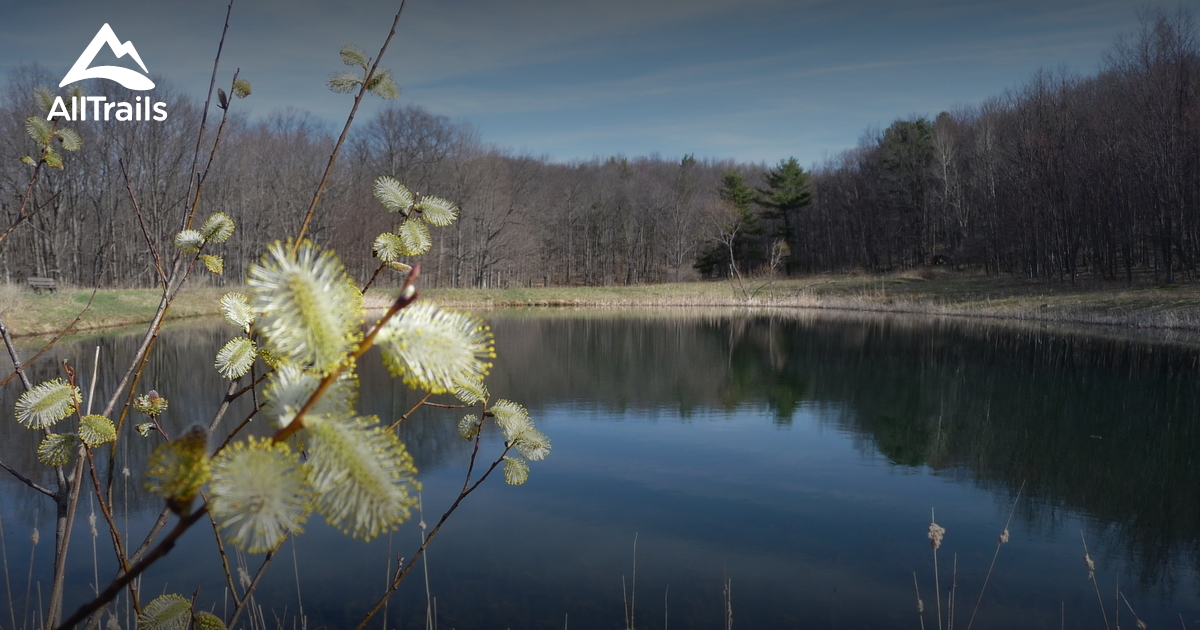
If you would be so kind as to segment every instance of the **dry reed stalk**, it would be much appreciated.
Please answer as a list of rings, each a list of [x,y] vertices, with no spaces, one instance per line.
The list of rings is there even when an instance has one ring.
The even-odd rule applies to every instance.
[[[1147,626],[1138,616],[1132,608],[1124,594],[1118,590],[1118,594],[1125,603],[1130,612],[1134,617],[1136,627],[1140,630],[1145,630]]]
[[[724,609],[725,613],[724,622],[724,630],[732,630],[732,613],[731,590],[731,580],[725,572],[724,577],[724,586],[723,590],[724,598]]]
[[[292,550],[293,565],[297,594],[298,613],[301,624],[303,628],[307,628],[307,623],[303,608],[296,550],[295,536],[291,536],[290,539]]]
[[[637,544],[638,534],[636,531],[633,546],[633,565],[630,592],[630,605],[628,625],[630,630],[634,630],[635,626],[636,592],[637,549]]]
[[[4,533],[2,519],[0,519],[0,558],[3,562],[4,573],[6,592],[10,616],[11,626],[14,630],[17,628],[15,617],[15,602],[13,601],[6,546],[4,539]]]
[[[972,612],[971,618],[967,626],[967,630],[971,628],[994,568],[1001,546],[1009,541],[1009,526],[1025,484],[1023,481],[1014,500],[1003,530],[998,539],[997,546],[975,606]]]
[[[924,620],[923,622],[924,605],[919,593],[919,587],[916,572],[913,572],[914,586],[916,592],[917,602],[917,607],[921,630],[924,630]]]
[[[425,624],[426,630],[433,630],[434,626],[433,617],[433,608],[432,604],[428,568],[428,551],[423,556],[423,566],[426,595],[426,619]],[[425,535],[427,527],[423,517],[423,502],[421,493],[418,491],[418,505],[420,518],[419,525],[419,537],[422,547],[426,545],[427,539]]]
[[[29,572],[27,578],[27,586],[25,598],[25,608],[22,618],[22,627],[24,628],[29,615],[29,609],[34,561],[36,548],[40,541],[40,534],[37,528],[37,516],[35,513],[35,521],[33,530],[30,538],[31,542],[30,553]],[[40,581],[39,583],[39,601],[40,599]]]
[[[952,630],[954,625],[955,607],[955,603],[957,588],[957,552],[953,556],[953,569],[952,582],[949,599],[948,608],[948,617],[947,626],[948,630]]]
[[[1095,578],[1095,567],[1094,562],[1090,557],[1087,547],[1084,533],[1081,529],[1081,538],[1085,551],[1085,563],[1088,568],[1088,578],[1093,582],[1102,614],[1105,624],[1106,630],[1111,630],[1104,607],[1102,597],[1100,593],[1097,580]]]
[[[629,630],[629,612],[627,592],[626,591],[625,576],[622,575],[622,595],[624,610],[624,614],[625,630]]]
[[[935,593],[937,606],[938,620],[938,626],[939,630],[943,630],[943,624],[940,593],[940,581],[937,558],[937,551],[941,544],[945,533],[945,529],[936,524],[934,509],[931,507],[931,523],[929,528],[928,535],[933,552],[933,556],[935,572]]]

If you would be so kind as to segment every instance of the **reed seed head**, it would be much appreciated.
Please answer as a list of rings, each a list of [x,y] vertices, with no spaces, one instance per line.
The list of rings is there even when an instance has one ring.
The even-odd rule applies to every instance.
[[[930,539],[932,548],[936,551],[941,545],[946,530],[932,521],[928,533],[928,538]]]

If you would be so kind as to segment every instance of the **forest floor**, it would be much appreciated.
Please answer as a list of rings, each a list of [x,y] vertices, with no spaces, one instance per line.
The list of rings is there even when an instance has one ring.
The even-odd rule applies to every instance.
[[[927,269],[893,274],[829,274],[787,279],[753,278],[740,284],[728,280],[627,286],[488,289],[426,289],[423,295],[442,305],[469,308],[567,307],[584,308],[739,306],[830,309],[963,316],[1127,327],[1200,330],[1200,284],[1155,285],[1150,277],[1137,277],[1132,288],[1124,282],[1082,277],[1075,283]],[[91,289],[63,289],[54,294],[37,294],[20,286],[0,284],[0,316],[14,335],[51,335],[71,323],[89,301]],[[88,312],[74,328],[79,331],[149,322],[158,303],[158,290],[149,289],[99,290]],[[184,291],[169,313],[171,319],[217,314],[219,295],[239,287],[193,287]],[[395,295],[396,289],[371,290],[366,297],[368,306],[385,307]]]

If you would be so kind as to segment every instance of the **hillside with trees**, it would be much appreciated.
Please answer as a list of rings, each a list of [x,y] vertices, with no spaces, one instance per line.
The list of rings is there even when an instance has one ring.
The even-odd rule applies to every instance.
[[[1189,12],[1146,11],[1139,30],[1116,41],[1092,76],[1042,70],[1023,84],[981,103],[926,117],[905,118],[866,133],[859,144],[808,171],[791,158],[770,165],[708,159],[617,156],[564,164],[486,144],[475,127],[410,104],[387,107],[357,130],[331,181],[312,237],[342,253],[349,272],[365,280],[377,266],[370,254],[373,235],[390,228],[369,191],[376,176],[391,175],[415,190],[447,198],[461,207],[461,221],[434,235],[433,250],[423,259],[425,283],[438,287],[640,284],[767,271],[790,274],[849,270],[888,271],[935,265],[1073,283],[1080,275],[1127,280],[1146,274],[1163,284],[1195,280],[1200,257],[1200,42]],[[72,123],[83,139],[83,149],[63,156],[69,167],[41,178],[33,200],[42,208],[0,253],[0,277],[12,283],[36,274],[79,285],[153,286],[155,279],[143,261],[145,245],[122,171],[122,162],[148,231],[161,246],[170,242],[185,195],[200,107],[162,79],[155,97],[168,103],[170,119],[155,124]],[[213,166],[216,184],[203,192],[208,209],[229,214],[239,226],[219,282],[242,282],[246,268],[276,235],[294,233],[335,139],[326,122],[291,109],[255,119],[234,113]],[[11,225],[27,180],[25,119],[34,111],[33,88],[56,83],[46,69],[28,65],[10,73],[0,113],[0,225]],[[133,100],[114,91],[109,98]]]

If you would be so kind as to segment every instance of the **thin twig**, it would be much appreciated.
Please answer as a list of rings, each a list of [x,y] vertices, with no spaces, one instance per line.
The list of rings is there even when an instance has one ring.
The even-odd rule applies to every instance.
[[[381,263],[374,272],[362,289],[361,293],[365,294],[379,275],[387,265],[387,263]]]
[[[473,405],[457,404],[426,403],[425,402],[425,406],[440,408],[453,409],[462,409],[471,407]]]
[[[0,336],[3,340],[11,360],[14,367],[14,372],[20,379],[25,390],[28,391],[32,389],[33,385],[26,374],[24,369],[26,364],[22,364],[11,336],[1,317],[0,318]],[[7,383],[9,379],[5,379],[4,383]]]
[[[93,482],[96,498],[100,506],[101,511],[108,525],[117,559],[123,571],[129,571],[129,566],[119,530],[112,515],[101,494],[101,485],[96,471],[92,454],[90,448],[84,447],[87,458],[89,471]],[[139,615],[142,611],[136,590],[132,586],[129,590],[132,604]]]
[[[17,212],[17,218],[3,234],[0,234],[0,244],[25,221],[34,216],[41,207],[37,207],[26,215],[25,210],[31,197],[45,161],[42,159],[36,164],[25,192],[23,196],[22,202]],[[55,119],[54,127],[57,127],[59,120]]]
[[[55,493],[43,487],[9,466],[2,461],[0,461],[0,467],[7,471],[20,481],[31,488],[48,496],[54,497]]]
[[[396,27],[399,21],[405,5],[406,0],[402,0],[401,4],[392,24],[391,29],[371,67],[364,78],[358,94],[355,98],[354,102],[341,134],[332,151],[328,161],[327,166],[296,238],[293,243],[292,252],[295,253],[308,230],[310,223],[334,168],[340,150],[346,139],[357,110],[378,67],[396,31]]]
[[[153,261],[163,290],[166,290],[168,283],[167,277],[162,265],[162,259],[145,223],[140,206],[136,199],[129,176],[125,167],[123,160],[119,158],[118,163],[125,181],[128,194],[130,198],[138,220],[141,231],[148,248],[152,255]]]
[[[241,604],[235,586],[235,582],[232,574],[223,542],[216,521],[210,513],[209,518],[217,545],[223,570],[226,578],[229,591],[232,595],[236,604]],[[202,492],[202,499],[207,503],[209,498]]]
[[[201,124],[198,132],[189,179],[189,186],[185,199],[192,197],[192,186],[194,182],[197,186],[194,199],[190,205],[190,209],[185,215],[180,229],[185,229],[190,226],[201,194],[198,168],[200,153],[205,132],[221,56],[225,39],[229,25],[229,20],[232,10],[233,0],[230,0],[225,18],[222,34],[220,38],[204,107],[202,111]]]
[[[393,430],[406,420],[423,405],[427,403],[426,402],[432,395],[431,391],[425,395],[419,402],[387,428],[389,431]]]
[[[250,423],[260,410],[257,408],[250,412],[244,420],[229,434],[218,448],[214,452],[214,456],[224,450],[233,439],[239,434],[242,429]]]

